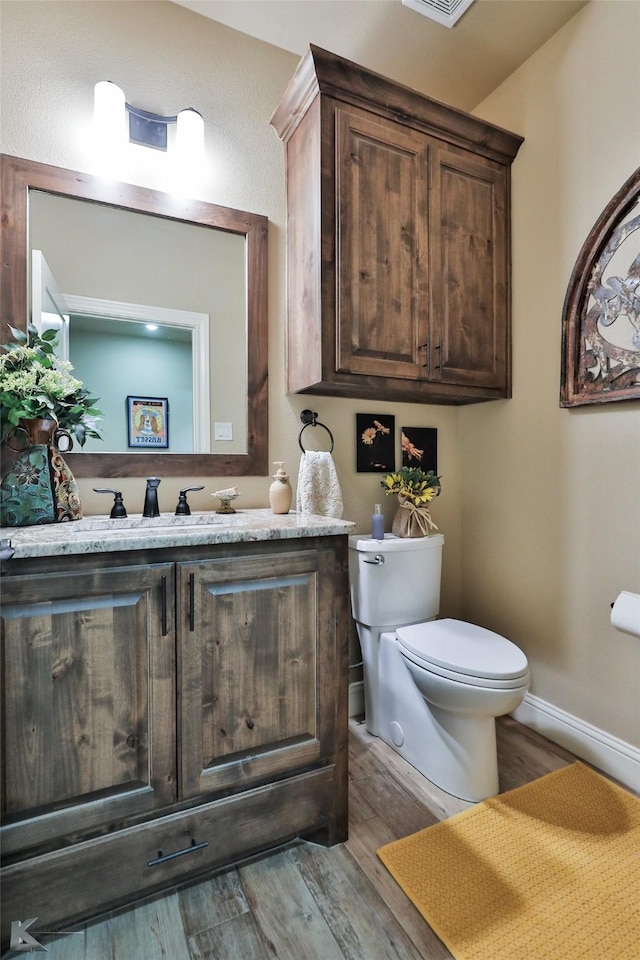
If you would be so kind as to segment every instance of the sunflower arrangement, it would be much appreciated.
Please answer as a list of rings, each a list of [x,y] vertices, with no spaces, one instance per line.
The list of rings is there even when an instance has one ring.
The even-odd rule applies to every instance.
[[[381,481],[381,486],[387,494],[396,494],[416,506],[422,506],[430,502],[440,494],[441,486],[439,477],[432,471],[426,472],[419,468],[405,466],[398,471],[386,475]]]
[[[432,471],[425,472],[421,468],[404,466],[399,471],[388,474],[379,482],[386,494],[397,494],[399,507],[393,522],[392,532],[398,537],[413,537],[428,536],[431,530],[439,529],[431,517],[428,506],[441,492],[440,478]]]

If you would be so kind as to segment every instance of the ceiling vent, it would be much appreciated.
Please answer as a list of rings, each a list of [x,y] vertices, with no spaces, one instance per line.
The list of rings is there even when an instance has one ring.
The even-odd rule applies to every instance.
[[[420,13],[450,28],[454,25],[468,8],[475,0],[402,0],[403,4]]]

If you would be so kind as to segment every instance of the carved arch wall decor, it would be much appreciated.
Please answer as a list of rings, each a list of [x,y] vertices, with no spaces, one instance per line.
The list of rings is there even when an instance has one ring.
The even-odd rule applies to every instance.
[[[563,308],[562,369],[560,405],[564,407],[640,398],[640,167],[626,182],[606,207],[589,234],[578,257],[570,279]]]

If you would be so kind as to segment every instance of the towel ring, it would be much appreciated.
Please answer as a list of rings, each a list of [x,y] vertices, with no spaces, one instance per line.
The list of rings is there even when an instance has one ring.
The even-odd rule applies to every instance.
[[[328,434],[331,441],[331,447],[329,452],[332,453],[334,448],[334,438],[329,428],[324,424],[317,420],[317,413],[307,409],[302,411],[300,415],[300,419],[304,425],[301,430],[299,436],[299,445],[303,453],[306,452],[301,440],[303,432],[310,426],[321,426]]]

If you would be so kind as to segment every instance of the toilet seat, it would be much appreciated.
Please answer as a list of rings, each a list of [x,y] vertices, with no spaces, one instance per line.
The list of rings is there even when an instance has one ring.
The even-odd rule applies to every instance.
[[[505,689],[518,688],[529,679],[528,662],[523,652],[507,638],[474,624],[452,619],[444,619],[419,623],[397,629],[395,634],[402,654],[418,666],[435,674],[469,685]]]

